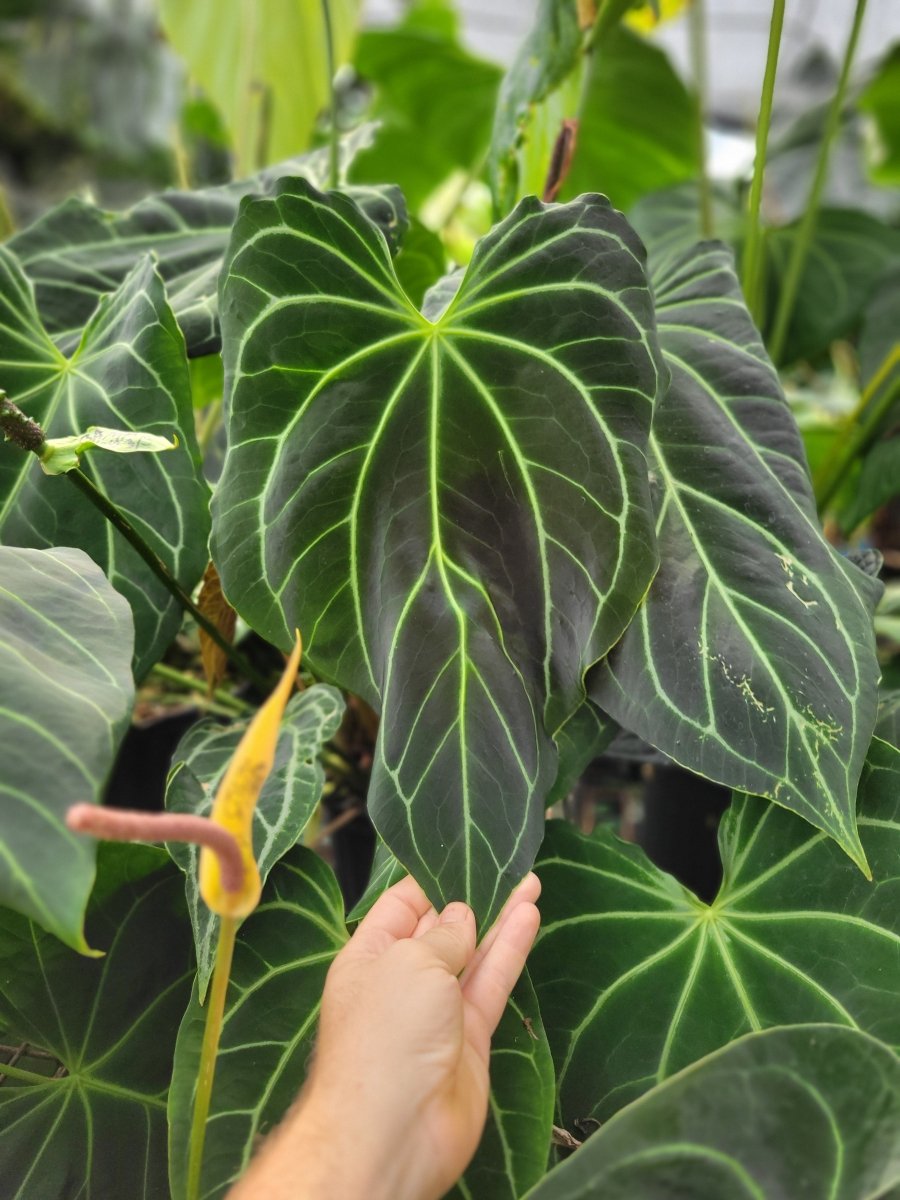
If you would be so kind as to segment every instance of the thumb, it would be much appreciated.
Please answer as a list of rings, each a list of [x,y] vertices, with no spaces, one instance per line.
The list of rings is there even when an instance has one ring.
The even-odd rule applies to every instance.
[[[476,926],[473,912],[465,903],[455,902],[448,905],[441,913],[436,924],[427,932],[415,940],[421,950],[427,950],[432,958],[436,959],[454,976],[459,975],[474,955],[476,940]]]

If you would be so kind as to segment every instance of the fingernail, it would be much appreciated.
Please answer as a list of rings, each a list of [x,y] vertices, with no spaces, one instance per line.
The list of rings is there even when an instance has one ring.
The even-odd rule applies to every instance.
[[[440,915],[439,920],[440,924],[458,923],[464,921],[467,917],[469,910],[468,906],[464,903],[460,902],[453,902],[446,907]]]

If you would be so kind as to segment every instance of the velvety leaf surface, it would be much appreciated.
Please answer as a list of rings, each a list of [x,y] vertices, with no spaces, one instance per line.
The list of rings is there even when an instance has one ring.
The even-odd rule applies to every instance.
[[[320,800],[325,774],[318,757],[322,744],[336,732],[345,706],[340,691],[319,683],[292,697],[282,720],[273,767],[262,788],[253,818],[254,853],[263,883],[274,864],[297,842]],[[171,811],[207,815],[229,762],[249,722],[243,721],[223,727],[210,720],[195,724],[182,739],[173,756],[166,791],[166,807]],[[197,950],[199,995],[202,1004],[213,968],[219,921],[199,896],[198,847],[175,842],[168,847],[173,858],[185,874],[185,886]]]
[[[11,253],[0,248],[0,378],[9,397],[42,426],[48,438],[76,435],[93,425],[178,438],[179,447],[164,454],[89,455],[81,469],[120,510],[188,592],[206,567],[209,523],[207,489],[200,476],[184,342],[165,298],[163,285],[149,257],[141,260],[113,295],[102,300],[71,357],[66,359],[51,341],[36,312],[32,289]],[[181,626],[182,608],[131,546],[65,476],[48,478],[35,457],[7,444],[0,444],[0,540],[7,544],[38,548],[72,544],[88,553],[133,608],[135,631],[134,671],[139,679],[156,662]]]
[[[239,931],[208,1126],[201,1194],[205,1200],[218,1199],[246,1164],[258,1138],[281,1119],[302,1084],[310,1057],[323,984],[329,964],[346,939],[341,895],[330,869],[311,850],[299,848],[271,874],[261,905]],[[475,1159],[453,1195],[473,1200],[513,1200],[542,1176],[549,1152],[553,1099],[552,1063],[531,987],[526,975],[518,985],[492,1044],[492,1095],[487,1127]],[[195,993],[179,1033],[170,1103],[173,1200],[183,1200],[189,1126],[204,1017]]]
[[[528,200],[480,243],[454,300],[435,324],[413,309],[398,286],[384,239],[345,196],[323,196],[298,179],[283,182],[275,199],[247,203],[236,227],[222,289],[224,353],[229,401],[229,453],[215,504],[214,556],[227,598],[261,635],[287,647],[297,626],[303,630],[308,662],[384,711],[368,805],[381,836],[438,904],[465,897],[487,925],[530,865],[541,835],[543,797],[557,770],[550,735],[583,700],[582,673],[619,639],[657,566],[643,446],[660,373],[640,246],[602,196],[551,207]]]
[[[127,603],[113,589],[97,566],[79,549],[34,550],[0,546],[0,741],[3,765],[0,784],[3,819],[0,828],[0,904],[29,917],[77,950],[88,951],[82,930],[85,908],[94,878],[95,844],[70,832],[64,825],[64,813],[74,802],[98,801],[129,719],[135,692],[130,666],[133,644],[133,623]]]
[[[19,916],[0,908],[0,1041],[13,1047],[28,1043],[14,1067],[0,1067],[0,1157],[4,1200],[80,1200],[88,1196],[143,1200],[168,1200],[166,1098],[179,1022],[191,993],[192,949],[180,878],[160,850],[132,847],[103,848],[97,887],[86,927],[90,942],[107,953],[100,959],[83,958]],[[52,1057],[35,1056],[36,1049]]]
[[[230,231],[244,195],[267,195],[282,175],[300,175],[323,187],[328,183],[328,150],[316,150],[265,170],[252,178],[223,186],[187,191],[167,191],[147,198],[123,213],[109,212],[74,196],[56,207],[7,242],[35,287],[38,309],[48,331],[66,354],[74,350],[100,296],[116,289],[137,264],[152,251],[167,289],[167,295],[192,357],[207,355],[219,349],[217,284]],[[396,188],[359,187],[347,189],[391,240],[401,234],[406,222],[404,202]],[[374,126],[365,125],[340,140],[341,170],[345,172],[356,153],[370,144]]]
[[[546,802],[548,806],[564,799],[575,785],[587,767],[606,750],[619,731],[619,726],[587,697],[565,724],[558,729],[555,735],[559,763],[556,781],[548,794]]]
[[[745,307],[727,250],[706,244],[659,270],[655,280],[658,329],[672,384],[655,415],[651,443],[662,563],[644,605],[607,662],[596,669],[589,683],[591,697],[618,722],[692,770],[724,784],[772,799],[827,831],[863,866],[854,824],[856,788],[874,724],[878,676],[871,613],[881,587],[830,548],[819,529],[798,428]]]
[[[791,1029],[777,1029],[746,1038],[715,1053],[654,1090],[613,1119],[529,1194],[529,1200],[825,1200],[891,1200],[900,1181],[900,1060],[885,1046],[864,1034],[827,1025],[810,1024]]]
[[[608,195],[616,208],[627,209],[644,195],[692,178],[697,172],[696,103],[661,47],[621,26],[606,38],[601,49],[591,57],[582,103],[582,115],[573,162],[565,188],[567,198],[590,189]]]
[[[642,852],[606,831],[587,839],[564,823],[552,822],[537,867],[542,883],[542,928],[529,964],[557,1065],[561,1114],[566,1124],[587,1116],[603,1120],[657,1083],[741,1034],[775,1026],[820,1021],[861,1029],[896,1047],[900,1045],[900,1012],[896,1000],[900,979],[900,752],[875,739],[860,787],[859,828],[875,879],[869,883],[830,840],[793,815],[751,796],[735,800],[719,831],[725,877],[718,897],[708,906],[652,865]]]

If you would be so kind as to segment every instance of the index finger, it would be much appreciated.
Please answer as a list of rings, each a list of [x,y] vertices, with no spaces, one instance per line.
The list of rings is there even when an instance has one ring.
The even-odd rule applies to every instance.
[[[411,876],[407,876],[384,892],[359,924],[350,942],[350,946],[379,953],[395,942],[412,936],[421,918],[431,907],[431,903],[417,882]]]

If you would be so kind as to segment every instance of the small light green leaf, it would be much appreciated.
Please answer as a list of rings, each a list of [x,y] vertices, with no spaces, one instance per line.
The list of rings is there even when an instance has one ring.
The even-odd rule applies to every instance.
[[[310,850],[298,847],[273,870],[260,905],[238,933],[208,1125],[201,1193],[207,1200],[218,1200],[246,1165],[259,1137],[272,1129],[292,1103],[308,1068],[326,970],[346,939],[341,895],[330,869]],[[543,1175],[549,1153],[554,1090],[551,1058],[534,995],[526,973],[519,982],[492,1043],[491,1068],[492,1091],[487,1126],[474,1160],[452,1196],[475,1200],[514,1200]],[[190,1120],[205,1016],[195,991],[178,1036],[169,1111],[172,1133],[170,1157],[173,1200],[183,1200]]]
[[[46,440],[39,457],[42,468],[47,475],[61,474],[79,467],[81,454],[90,449],[98,448],[117,453],[159,452],[176,449],[179,443],[176,436],[172,441],[162,436],[131,430],[118,430],[91,425],[83,434]]]
[[[563,800],[567,796],[591,762],[605,751],[619,731],[617,724],[597,707],[590,699],[586,698],[570,718],[554,735],[559,757],[557,778],[547,797],[547,806]]]
[[[589,679],[590,696],[618,722],[685,766],[720,783],[771,799],[831,834],[865,870],[854,819],[857,785],[874,725],[878,677],[871,612],[882,587],[836,553],[823,536],[816,516],[800,434],[745,306],[728,251],[707,243],[657,269],[655,280],[658,332],[672,382],[655,415],[651,443],[662,564],[645,601],[619,645]]]
[[[529,965],[557,1064],[560,1111],[566,1125],[586,1116],[604,1121],[649,1088],[743,1033],[776,1026],[822,1021],[862,1030],[900,1048],[900,1007],[897,1002],[900,908],[896,901],[897,864],[900,859],[900,752],[875,738],[860,787],[859,828],[875,881],[867,882],[830,839],[790,813],[752,797],[737,797],[719,829],[724,878],[718,897],[708,906],[651,864],[642,851],[605,831],[588,839],[561,822],[551,823],[536,869],[542,881],[542,926]]]
[[[97,802],[130,716],[135,691],[130,667],[133,644],[133,622],[127,602],[114,591],[99,568],[78,549],[36,550],[0,546],[0,802],[4,816],[0,828],[0,904],[25,915],[81,953],[90,953],[83,931],[84,914],[94,877],[95,842],[72,833],[64,825],[65,811],[76,802]]]
[[[344,698],[335,688],[318,683],[294,696],[287,706],[280,729],[273,767],[263,786],[254,814],[254,851],[263,884],[271,868],[299,839],[320,800],[325,775],[318,756],[324,742],[336,732],[344,711]],[[166,806],[170,811],[207,815],[229,762],[249,722],[224,726],[205,720],[189,729],[174,753],[166,791]],[[199,998],[203,1003],[214,962],[219,921],[200,898],[198,883],[198,847],[177,843],[168,846],[172,857],[185,874],[185,886],[197,950]]]
[[[807,1024],[748,1036],[696,1064],[654,1090],[614,1118],[527,1196],[531,1200],[822,1200],[894,1200],[900,1181],[900,1060],[883,1044],[863,1034],[829,1025]]]
[[[120,434],[179,439],[177,448],[165,455],[98,455],[86,460],[82,469],[124,515],[188,592],[199,581],[208,560],[208,491],[200,475],[185,344],[166,300],[164,287],[149,257],[138,263],[113,295],[102,298],[74,353],[67,359],[54,345],[37,315],[32,289],[12,254],[0,247],[0,379],[11,400],[41,425],[50,441],[78,436],[90,426],[116,427]],[[47,478],[35,457],[6,444],[0,444],[0,538],[7,544],[40,548],[61,544],[76,545],[90,555],[131,605],[135,624],[135,673],[140,679],[168,646],[182,622],[182,608],[134,549],[66,478]]]
[[[302,628],[307,662],[383,711],[368,805],[377,829],[438,905],[465,897],[488,926],[533,859],[541,835],[544,796],[557,772],[552,734],[584,700],[582,674],[621,637],[657,566],[643,441],[661,376],[641,249],[623,219],[598,195],[554,207],[529,199],[481,242],[450,305],[434,323],[414,309],[400,287],[383,238],[346,196],[320,194],[302,180],[284,180],[275,198],[244,203],[221,286],[230,448],[214,503],[213,555],[230,603],[259,633],[285,648]]]
[[[0,1066],[0,1160],[3,1164],[3,1197],[72,1200],[77,1196],[114,1197],[130,1200],[168,1200],[166,1099],[178,1025],[190,995],[192,971],[191,939],[179,876],[159,849],[115,846],[100,851],[98,886],[89,911],[87,930],[91,942],[107,953],[100,959],[84,959],[24,919],[0,908],[0,1042],[25,1049],[13,1068]]]

